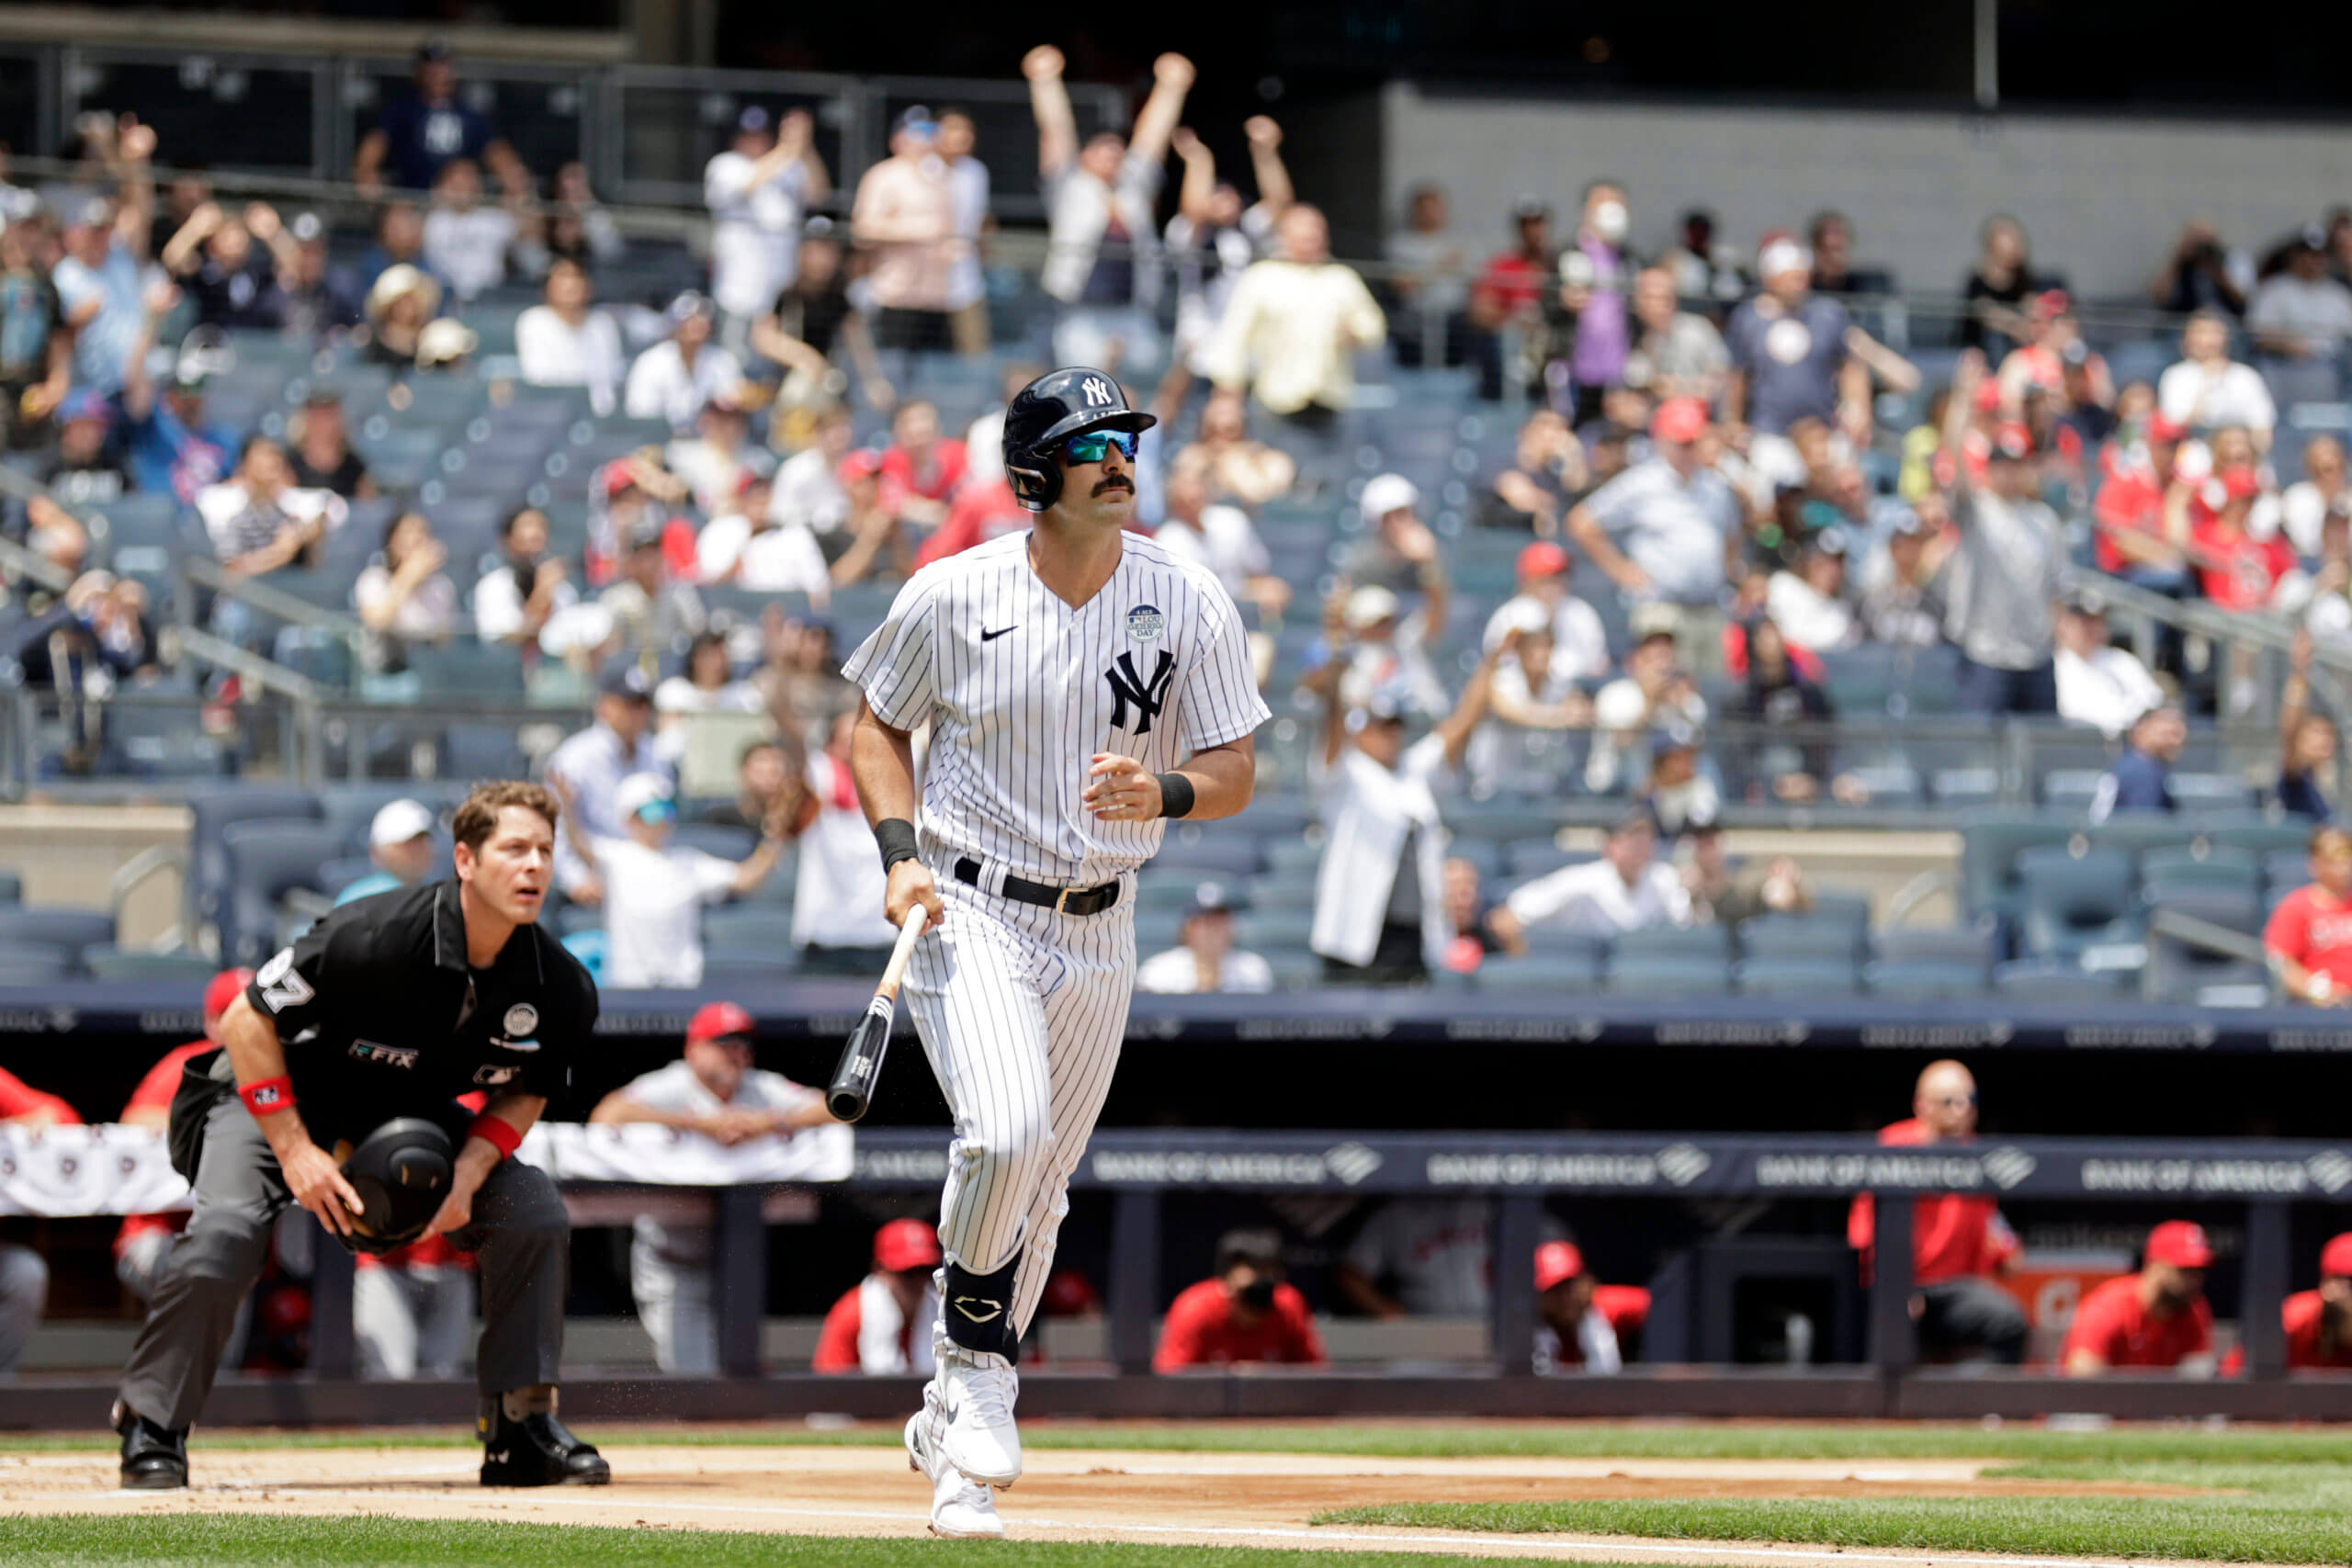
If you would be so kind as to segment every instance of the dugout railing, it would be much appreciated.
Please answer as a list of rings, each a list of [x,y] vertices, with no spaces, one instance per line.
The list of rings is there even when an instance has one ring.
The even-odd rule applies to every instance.
[[[2352,1379],[2287,1371],[2278,1309],[2296,1270],[2289,1238],[2292,1206],[2352,1204],[2352,1145],[2309,1142],[2022,1138],[1931,1147],[1887,1147],[1852,1136],[1241,1133],[1116,1130],[1096,1134],[1073,1186],[1111,1199],[1108,1369],[1042,1369],[1023,1387],[1024,1414],[1086,1416],[1407,1415],[2027,1417],[2064,1411],[2132,1417],[2352,1418]],[[1150,1376],[1153,1324],[1168,1292],[1159,1266],[1162,1207],[1182,1194],[1236,1193],[1371,1197],[1484,1194],[1494,1203],[1495,1283],[1489,1364],[1436,1374],[1338,1371]],[[2098,1207],[2121,1202],[2241,1206],[2245,1218],[2239,1292],[2245,1375],[2202,1381],[2149,1372],[2087,1379],[1919,1366],[1909,1312],[1911,1198],[1947,1191]],[[1866,1359],[1859,1365],[1794,1368],[1635,1364],[1618,1376],[1535,1377],[1530,1354],[1536,1323],[1532,1262],[1544,1203],[1845,1198],[1877,1195],[1879,1272],[1868,1292]],[[821,1377],[760,1367],[757,1337],[766,1287],[762,1208],[776,1189],[756,1183],[710,1189],[721,1371],[718,1378],[597,1377],[568,1379],[566,1410],[582,1417],[763,1418],[831,1412],[877,1419],[901,1413],[914,1394],[911,1379]],[[469,1385],[355,1382],[347,1256],[322,1247],[314,1287],[311,1370],[298,1378],[223,1380],[206,1416],[212,1425],[453,1419],[470,1410]],[[933,1191],[945,1168],[942,1129],[888,1129],[859,1134],[848,1189]],[[103,1384],[28,1380],[0,1388],[0,1427],[85,1424],[105,1404]],[[566,1183],[602,1209],[654,1183]]]

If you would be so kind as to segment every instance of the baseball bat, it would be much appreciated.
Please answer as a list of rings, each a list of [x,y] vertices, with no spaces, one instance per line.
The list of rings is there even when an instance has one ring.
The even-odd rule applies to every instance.
[[[918,903],[908,911],[873,998],[847,1042],[827,1091],[826,1107],[842,1122],[855,1122],[866,1113],[888,1050],[899,990],[915,943],[925,928],[925,908]]]

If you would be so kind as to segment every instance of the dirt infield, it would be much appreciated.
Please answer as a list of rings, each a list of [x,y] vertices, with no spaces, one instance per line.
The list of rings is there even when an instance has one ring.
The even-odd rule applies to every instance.
[[[1944,1561],[2027,1565],[2062,1560],[1899,1551],[1309,1526],[1324,1510],[1396,1502],[1475,1502],[1675,1497],[2160,1496],[2186,1490],[2117,1483],[2064,1483],[1984,1477],[1986,1461],[1579,1460],[1554,1458],[1390,1459],[1351,1456],[1062,1450],[1032,1452],[1023,1482],[1001,1496],[1001,1513],[1014,1538],[1474,1554],[1561,1560],[1802,1568],[1804,1563]],[[927,1523],[928,1491],[895,1448],[667,1447],[621,1438],[603,1445],[617,1478],[609,1489],[497,1493],[478,1487],[472,1449],[205,1450],[199,1438],[192,1451],[196,1485],[182,1495],[118,1491],[112,1453],[0,1453],[0,1514],[232,1512],[348,1514],[837,1535],[918,1535]]]

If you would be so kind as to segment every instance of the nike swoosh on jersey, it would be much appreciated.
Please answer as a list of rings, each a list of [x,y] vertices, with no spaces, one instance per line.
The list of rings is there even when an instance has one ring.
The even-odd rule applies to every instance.
[[[1017,625],[992,631],[982,629],[979,639],[985,644],[1017,629]]]

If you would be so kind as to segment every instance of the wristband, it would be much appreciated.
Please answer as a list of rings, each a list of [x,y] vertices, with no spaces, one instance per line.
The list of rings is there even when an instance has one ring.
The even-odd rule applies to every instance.
[[[497,1148],[502,1159],[512,1157],[522,1141],[522,1134],[510,1124],[486,1111],[478,1115],[469,1127],[468,1137],[481,1139]]]
[[[916,830],[912,823],[904,818],[893,818],[876,823],[873,832],[879,848],[886,874],[900,861],[918,858]]]
[[[253,1116],[258,1118],[292,1109],[296,1102],[289,1077],[280,1076],[239,1086],[236,1092]]]
[[[1156,775],[1162,793],[1161,817],[1167,818],[1180,818],[1189,816],[1196,802],[1194,787],[1190,778],[1177,771]]]

